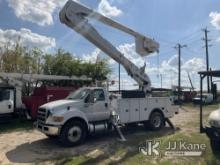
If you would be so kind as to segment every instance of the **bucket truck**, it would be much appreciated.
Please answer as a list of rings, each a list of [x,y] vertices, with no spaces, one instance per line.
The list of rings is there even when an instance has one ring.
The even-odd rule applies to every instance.
[[[31,96],[23,96],[22,94],[22,90],[24,86],[25,83],[31,83],[33,84],[37,82],[46,81],[63,81],[61,80],[70,81],[80,80],[83,81],[90,81],[90,79],[84,76],[80,77],[75,77],[48,75],[30,74],[10,73],[6,73],[2,72],[1,74],[0,72],[0,80],[2,81],[0,87],[0,117],[12,116],[13,114],[26,112],[25,113],[29,119],[30,118],[35,119],[37,114],[38,107],[48,102],[65,98],[71,92],[77,89],[77,87],[76,86],[66,87],[53,87],[41,86],[35,87],[33,91]]]
[[[108,129],[114,128],[121,138],[121,140],[125,140],[119,126],[123,126],[132,123],[141,123],[153,130],[160,130],[165,125],[165,121],[174,116],[178,111],[173,105],[172,100],[168,97],[151,97],[150,93],[151,89],[151,82],[149,77],[145,72],[145,67],[139,68],[112,45],[109,41],[102,37],[94,27],[89,23],[89,19],[94,19],[114,28],[115,28],[135,37],[136,48],[136,52],[142,56],[158,51],[159,47],[158,43],[151,39],[146,37],[141,34],[90,9],[74,1],[69,0],[60,12],[60,21],[74,30],[103,51],[110,57],[122,65],[130,76],[139,84],[140,90],[136,91],[122,91],[121,96],[111,95],[105,88],[97,87],[90,87],[82,88],[70,94],[66,99],[53,102],[43,105],[39,108],[37,121],[35,125],[38,130],[50,137],[53,136],[57,136],[63,145],[72,146],[83,143],[89,133],[93,133],[102,128]]]

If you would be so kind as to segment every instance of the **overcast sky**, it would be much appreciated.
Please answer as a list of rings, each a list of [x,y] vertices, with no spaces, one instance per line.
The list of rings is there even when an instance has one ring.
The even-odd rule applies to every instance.
[[[107,38],[127,57],[140,67],[146,62],[147,66],[146,71],[151,78],[153,86],[160,87],[160,79],[159,74],[163,75],[163,87],[169,87],[177,84],[177,60],[176,51],[173,47],[178,43],[187,44],[187,48],[182,49],[182,85],[189,86],[189,82],[187,72],[191,75],[193,83],[197,88],[198,84],[198,78],[197,71],[205,69],[205,56],[204,41],[202,41],[204,34],[201,29],[207,27],[210,31],[209,35],[211,47],[210,48],[210,66],[215,69],[220,69],[219,65],[220,45],[220,1],[218,0],[139,0],[81,0],[80,2],[117,21],[149,37],[153,38],[160,43],[160,54],[154,55],[144,58],[139,57],[135,52],[134,38],[128,35],[103,25],[97,22],[93,23],[103,36]],[[103,58],[107,56],[79,35],[59,22],[58,14],[63,5],[65,4],[66,0],[0,0],[0,45],[4,44],[9,41],[14,43],[19,37],[21,43],[25,46],[31,47],[36,46],[46,51],[53,52],[58,48],[62,48],[83,59],[94,61],[99,54]],[[123,89],[128,89],[135,88],[135,83],[122,69],[122,75],[123,79],[122,84]],[[117,80],[117,74],[118,66],[113,60],[109,60],[109,64],[113,71],[110,79]],[[111,88],[117,89],[117,84]]]

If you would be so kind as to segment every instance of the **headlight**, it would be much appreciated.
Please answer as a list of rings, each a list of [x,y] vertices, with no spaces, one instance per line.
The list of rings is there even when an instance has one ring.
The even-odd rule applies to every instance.
[[[53,116],[52,119],[54,122],[62,122],[64,119],[64,117],[62,116]]]
[[[213,120],[209,120],[209,122],[210,126],[211,126],[215,127],[220,128],[220,121]]]

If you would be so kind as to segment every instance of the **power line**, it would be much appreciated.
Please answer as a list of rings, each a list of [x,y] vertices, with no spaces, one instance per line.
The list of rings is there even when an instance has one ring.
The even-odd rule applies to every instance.
[[[198,29],[189,34],[175,41],[175,42],[182,41],[186,42],[188,40],[193,38],[198,35],[200,34],[198,32],[200,31]]]
[[[192,49],[188,46],[187,46],[186,50],[192,53],[197,54],[202,53],[198,51],[196,51]]]

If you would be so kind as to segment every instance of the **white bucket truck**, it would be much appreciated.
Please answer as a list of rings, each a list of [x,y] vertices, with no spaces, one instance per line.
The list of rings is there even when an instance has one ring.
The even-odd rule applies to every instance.
[[[137,32],[110,19],[74,1],[69,0],[61,11],[60,14],[60,21],[73,29],[99,48],[108,55],[123,66],[129,75],[139,84],[140,90],[136,91],[123,91],[120,96],[116,97],[108,93],[105,88],[95,87],[90,87],[82,88],[69,95],[66,99],[53,102],[44,105],[39,108],[37,121],[35,125],[38,130],[50,137],[58,136],[60,141],[65,145],[72,146],[82,143],[88,134],[95,131],[98,125],[103,125],[106,129],[110,129],[113,125],[123,140],[124,138],[118,126],[131,123],[142,123],[154,130],[159,130],[164,126],[166,121],[171,125],[169,118],[173,117],[175,113],[178,113],[178,109],[173,105],[172,99],[168,97],[151,97],[151,82],[148,76],[145,72],[145,67],[139,68],[114,47],[111,43],[101,36],[95,28],[90,24],[88,19],[92,18],[112,27],[120,30],[135,37],[136,45],[136,52],[142,56],[158,51],[159,47],[159,44],[153,40],[146,37]]]

